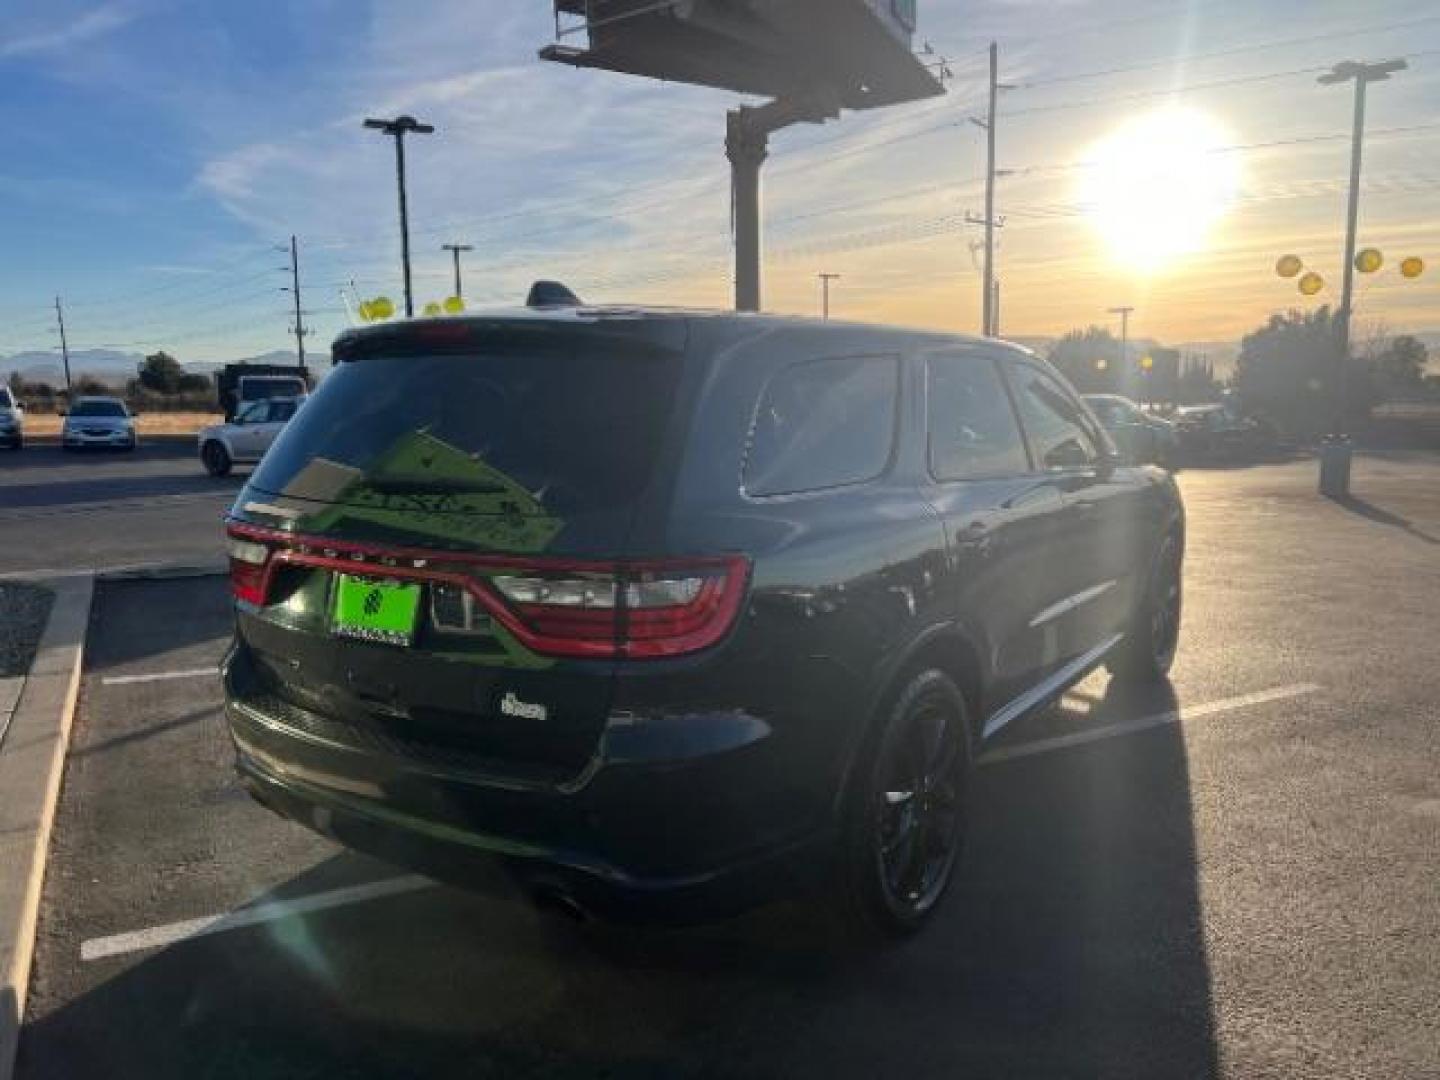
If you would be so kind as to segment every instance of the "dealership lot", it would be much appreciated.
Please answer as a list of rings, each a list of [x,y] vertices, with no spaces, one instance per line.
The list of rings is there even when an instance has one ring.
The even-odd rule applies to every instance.
[[[957,890],[936,925],[919,940],[880,954],[842,949],[801,900],[717,926],[659,933],[575,925],[504,896],[458,893],[349,854],[252,804],[233,780],[214,670],[229,633],[225,584],[220,578],[102,583],[92,616],[88,660],[46,887],[19,1076],[803,1075],[1416,1076],[1440,1072],[1440,900],[1433,881],[1440,850],[1439,668],[1433,659],[1440,583],[1440,461],[1431,455],[1362,458],[1349,505],[1316,499],[1313,462],[1181,474],[1191,522],[1184,635],[1172,689],[1126,700],[1095,675],[1050,712],[1011,727],[980,769],[976,828]],[[137,459],[9,466],[0,478],[0,517],[17,506],[3,495],[24,490],[29,551],[5,550],[5,571],[49,550],[96,566],[218,556],[216,517],[236,487],[205,479],[191,457],[143,450]],[[56,468],[61,492],[45,502],[32,469]],[[68,549],[67,506],[94,546]]]

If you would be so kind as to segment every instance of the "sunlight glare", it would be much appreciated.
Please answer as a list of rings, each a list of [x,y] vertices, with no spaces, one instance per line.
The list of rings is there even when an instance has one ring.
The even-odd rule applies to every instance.
[[[1094,225],[1118,263],[1143,272],[1157,271],[1180,256],[1203,249],[1212,231],[1234,202],[1239,176],[1237,157],[1220,149],[1232,143],[1229,133],[1207,113],[1175,106],[1129,120],[1092,147],[1084,158],[1094,165],[1085,171],[1080,194]]]

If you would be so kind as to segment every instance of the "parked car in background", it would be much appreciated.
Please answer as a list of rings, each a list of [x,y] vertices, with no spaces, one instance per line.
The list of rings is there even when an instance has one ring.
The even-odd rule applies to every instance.
[[[18,450],[24,446],[24,409],[7,386],[0,386],[0,446]]]
[[[243,404],[230,422],[205,428],[199,433],[197,445],[201,462],[212,476],[226,476],[235,464],[251,464],[259,461],[294,415],[305,399],[300,397],[278,398],[256,399]]]
[[[1175,481],[1161,469],[1125,464],[1072,389],[1044,360],[997,341],[832,322],[628,308],[543,309],[353,329],[335,343],[336,366],[247,481],[228,522],[237,639],[223,666],[228,721],[243,782],[264,806],[363,851],[460,883],[483,883],[496,859],[538,900],[624,919],[688,919],[726,912],[815,879],[857,926],[880,936],[913,932],[935,911],[950,881],[971,813],[972,770],[985,740],[1103,664],[1125,681],[1163,680],[1177,649],[1185,520]]]
[[[138,443],[134,417],[122,399],[108,396],[77,397],[71,404],[64,418],[62,429],[62,446],[66,451],[88,448],[110,448],[134,451]]]
[[[1168,420],[1145,413],[1130,399],[1120,395],[1092,394],[1083,398],[1121,452],[1129,460],[1136,463],[1151,463],[1174,469],[1177,462],[1178,438],[1174,425]]]
[[[1256,459],[1271,451],[1276,444],[1276,434],[1272,426],[1257,419],[1243,416],[1227,403],[1180,407],[1176,410],[1175,425],[1181,459],[1187,462],[1230,462]]]

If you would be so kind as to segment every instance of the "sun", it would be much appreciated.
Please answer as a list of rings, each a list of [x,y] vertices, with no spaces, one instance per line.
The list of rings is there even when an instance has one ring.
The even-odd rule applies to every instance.
[[[1180,257],[1205,249],[1214,228],[1233,205],[1240,176],[1236,156],[1225,149],[1234,143],[1228,131],[1207,113],[1177,106],[1130,119],[1091,148],[1079,193],[1088,215],[1117,262],[1140,272],[1157,272]]]

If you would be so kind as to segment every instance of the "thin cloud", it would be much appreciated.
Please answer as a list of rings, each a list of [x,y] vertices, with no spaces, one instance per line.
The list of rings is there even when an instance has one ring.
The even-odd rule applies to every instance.
[[[58,53],[113,32],[135,21],[140,15],[139,9],[133,5],[113,3],[94,8],[65,25],[28,34],[0,40],[0,60]]]

